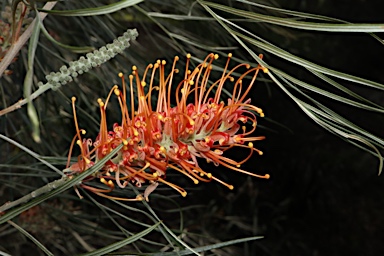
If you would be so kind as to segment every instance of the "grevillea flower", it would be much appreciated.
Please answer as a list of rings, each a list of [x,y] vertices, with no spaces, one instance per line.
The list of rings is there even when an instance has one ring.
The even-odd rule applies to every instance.
[[[249,64],[240,64],[229,70],[229,64],[232,54],[229,55],[220,79],[212,83],[209,80],[212,69],[212,62],[218,58],[218,54],[209,54],[202,63],[192,70],[189,70],[191,55],[187,54],[185,74],[179,74],[176,64],[179,58],[175,56],[170,73],[165,75],[166,60],[161,61],[148,65],[141,78],[136,66],[132,66],[132,73],[129,77],[129,84],[125,83],[124,75],[120,72],[119,76],[122,80],[122,90],[115,84],[105,101],[98,99],[101,117],[99,134],[94,142],[89,139],[82,139],[86,131],[78,128],[74,103],[76,99],[72,98],[77,133],[72,143],[69,156],[75,143],[80,147],[81,153],[76,163],[70,166],[68,158],[69,175],[73,175],[89,168],[107,155],[120,144],[124,145],[117,155],[106,163],[101,170],[88,179],[97,178],[109,188],[103,189],[88,186],[83,182],[81,186],[101,195],[114,189],[115,184],[123,189],[130,181],[139,187],[146,182],[152,183],[143,194],[148,201],[148,194],[154,190],[159,182],[166,184],[186,196],[187,192],[182,188],[165,180],[168,171],[177,171],[191,179],[194,183],[216,181],[233,190],[232,185],[226,183],[209,172],[204,171],[199,165],[198,159],[204,159],[208,162],[212,162],[215,166],[222,165],[235,171],[262,178],[269,178],[269,174],[259,175],[241,169],[241,165],[249,159],[254,152],[262,154],[261,150],[255,149],[252,142],[264,139],[264,137],[253,137],[257,122],[256,115],[264,117],[263,110],[250,104],[251,100],[246,98],[260,70],[268,72],[266,68],[260,66],[251,68]],[[113,93],[116,96],[122,112],[121,123],[114,123],[112,130],[108,130],[106,109]],[[223,152],[234,147],[249,148],[250,154],[242,161],[236,161],[224,156]],[[225,102],[220,99],[225,84],[233,84],[232,96]],[[241,69],[245,70],[237,79],[233,78]],[[250,84],[242,84],[247,76]],[[174,81],[179,77],[179,83],[174,86]],[[157,103],[153,104],[155,98]]]

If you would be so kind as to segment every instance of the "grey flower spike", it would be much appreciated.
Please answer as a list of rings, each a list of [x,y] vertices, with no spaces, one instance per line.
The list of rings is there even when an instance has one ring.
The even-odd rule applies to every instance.
[[[67,83],[71,81],[79,75],[89,71],[91,68],[96,67],[104,63],[123,51],[130,46],[129,41],[137,39],[138,33],[136,29],[129,29],[121,36],[114,40],[110,43],[91,53],[86,54],[86,56],[82,56],[76,61],[70,62],[68,67],[65,65],[61,67],[59,72],[52,72],[46,76],[47,84],[38,83],[39,87],[43,86],[47,86],[54,90],[56,90],[62,85]]]

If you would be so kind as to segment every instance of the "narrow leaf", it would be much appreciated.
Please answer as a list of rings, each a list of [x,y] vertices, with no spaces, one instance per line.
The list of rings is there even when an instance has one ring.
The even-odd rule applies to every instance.
[[[261,236],[257,236],[253,237],[250,237],[238,239],[233,240],[219,243],[200,247],[194,248],[195,251],[199,253],[201,252],[205,252],[211,250],[236,244],[260,239],[264,238]],[[168,256],[189,255],[193,253],[189,250],[182,250],[184,251],[177,252],[157,253],[151,255],[162,256]]]
[[[115,12],[120,10],[137,4],[143,1],[144,0],[123,0],[115,3],[98,7],[91,8],[87,8],[75,10],[51,10],[39,9],[39,11],[46,12],[54,15],[67,16],[86,16],[103,15]]]
[[[108,160],[109,160],[122,148],[123,144],[121,144],[113,150],[104,158],[98,161],[94,166],[74,177],[69,179],[65,176],[61,179],[56,181],[58,185],[51,186],[55,181],[50,183],[43,187],[47,186],[47,191],[51,192],[44,194],[40,196],[36,195],[36,190],[29,194],[34,200],[30,201],[15,209],[11,210],[0,217],[0,224],[1,224],[17,216],[21,213],[41,203],[48,199],[58,195],[71,188],[81,183],[83,179],[87,177],[100,170]]]
[[[240,16],[241,17],[248,18],[260,22],[260,21],[272,24],[293,28],[305,30],[317,31],[336,32],[366,32],[364,33],[373,32],[384,32],[384,24],[349,24],[321,23],[298,21],[294,19],[288,18],[283,18],[277,17],[261,14],[254,12],[246,11],[227,6],[222,5],[210,2],[204,2],[203,3],[216,9]]]
[[[48,250],[45,246],[38,241],[35,237],[20,226],[15,223],[11,221],[8,221],[8,223],[18,230],[21,233],[31,240],[34,243],[47,255],[53,256],[54,254]]]
[[[82,255],[84,256],[88,256],[105,255],[113,251],[117,250],[126,245],[132,243],[148,234],[154,230],[161,222],[159,222],[154,225],[132,236],[107,246],[91,252]]]

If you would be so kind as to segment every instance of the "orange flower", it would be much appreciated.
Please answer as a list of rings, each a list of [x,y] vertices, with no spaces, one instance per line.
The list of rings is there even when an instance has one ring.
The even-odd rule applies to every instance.
[[[138,186],[147,181],[155,185],[148,187],[151,192],[159,182],[167,184],[185,196],[187,192],[182,188],[165,180],[167,171],[175,170],[187,176],[196,184],[213,180],[217,181],[231,189],[234,187],[226,183],[200,168],[197,159],[202,158],[209,162],[213,162],[216,166],[221,165],[236,171],[260,178],[269,178],[268,174],[260,175],[249,172],[240,168],[256,151],[260,156],[263,152],[253,147],[253,142],[264,139],[264,137],[251,137],[257,125],[256,115],[264,116],[261,109],[250,104],[251,100],[246,98],[260,70],[268,72],[266,68],[259,66],[251,69],[249,64],[240,64],[230,70],[228,66],[232,55],[228,55],[227,61],[220,79],[211,84],[209,80],[212,69],[212,63],[219,55],[209,54],[202,63],[192,70],[188,70],[191,57],[188,53],[185,72],[182,79],[176,87],[173,82],[179,74],[176,64],[179,58],[175,56],[170,73],[166,76],[164,71],[166,64],[165,60],[148,65],[141,79],[136,66],[132,66],[132,73],[129,77],[129,95],[127,95],[125,80],[123,74],[119,74],[122,80],[122,90],[115,84],[105,101],[98,100],[101,114],[100,131],[94,143],[81,137],[86,132],[78,128],[75,109],[74,114],[77,133],[71,146],[70,155],[75,141],[81,147],[81,153],[77,162],[70,167],[71,175],[85,170],[104,157],[123,142],[124,146],[117,156],[107,162],[100,172],[92,177],[98,177],[102,183],[106,184],[109,188],[105,189],[94,188],[84,184],[81,185],[98,194],[111,191],[115,183],[123,189],[130,181]],[[106,119],[106,109],[112,94],[116,95],[120,105],[122,116],[121,124],[114,124],[113,129],[109,131]],[[243,160],[238,162],[224,156],[224,152],[233,147],[241,147],[250,149],[250,154]],[[232,97],[225,102],[221,100],[221,93],[226,83],[233,83]],[[244,67],[245,71],[236,81],[234,74]],[[250,83],[246,85],[242,84],[245,77],[250,78]],[[157,90],[157,103],[153,105],[153,98]],[[247,131],[246,123],[251,123],[251,128]],[[72,100],[74,108],[75,97]],[[127,103],[127,96],[131,98]],[[133,94],[136,87],[136,95]],[[89,150],[90,145],[93,149]]]

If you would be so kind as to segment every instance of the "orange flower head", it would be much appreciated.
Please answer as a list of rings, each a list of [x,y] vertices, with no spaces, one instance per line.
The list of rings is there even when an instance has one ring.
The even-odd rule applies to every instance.
[[[200,167],[197,159],[202,158],[217,165],[221,165],[236,171],[260,178],[269,178],[269,174],[259,175],[241,169],[241,165],[245,162],[256,152],[261,156],[262,152],[253,146],[253,142],[264,139],[263,135],[257,138],[252,136],[256,128],[256,116],[265,116],[260,108],[250,104],[251,100],[246,98],[260,70],[268,72],[266,68],[260,66],[251,68],[249,64],[240,64],[229,70],[229,62],[233,54],[229,54],[220,79],[212,83],[209,80],[213,68],[212,63],[219,55],[211,53],[194,70],[189,70],[191,55],[187,54],[186,69],[182,75],[176,67],[179,58],[175,56],[170,73],[165,75],[166,61],[157,61],[153,64],[148,65],[142,77],[139,76],[137,67],[133,66],[128,85],[122,73],[118,74],[122,81],[122,91],[116,84],[111,90],[106,100],[98,100],[101,116],[99,135],[93,143],[88,139],[81,139],[85,132],[78,127],[75,109],[74,116],[77,132],[71,146],[70,154],[75,143],[80,146],[81,152],[77,162],[69,167],[70,175],[86,170],[108,154],[120,144],[124,145],[117,155],[106,163],[102,170],[91,178],[97,177],[109,188],[104,190],[81,184],[85,187],[99,194],[111,191],[116,184],[123,189],[130,181],[138,186],[147,181],[151,182],[145,197],[161,182],[170,186],[186,197],[187,192],[180,187],[165,180],[167,171],[176,170],[189,178],[196,184],[216,180],[230,189],[234,188]],[[119,101],[122,115],[121,122],[114,124],[112,130],[108,130],[106,115],[106,108],[113,93]],[[249,148],[250,153],[245,159],[239,162],[224,156],[224,152],[233,147]],[[232,96],[225,102],[221,100],[222,92],[226,83],[233,84]],[[241,69],[246,69],[236,80],[234,76]],[[181,76],[181,80],[176,87],[174,80]],[[251,123],[251,128],[247,131],[246,123]],[[246,77],[249,84],[242,84]],[[73,107],[76,99],[72,98]],[[158,99],[154,105],[153,98]]]

